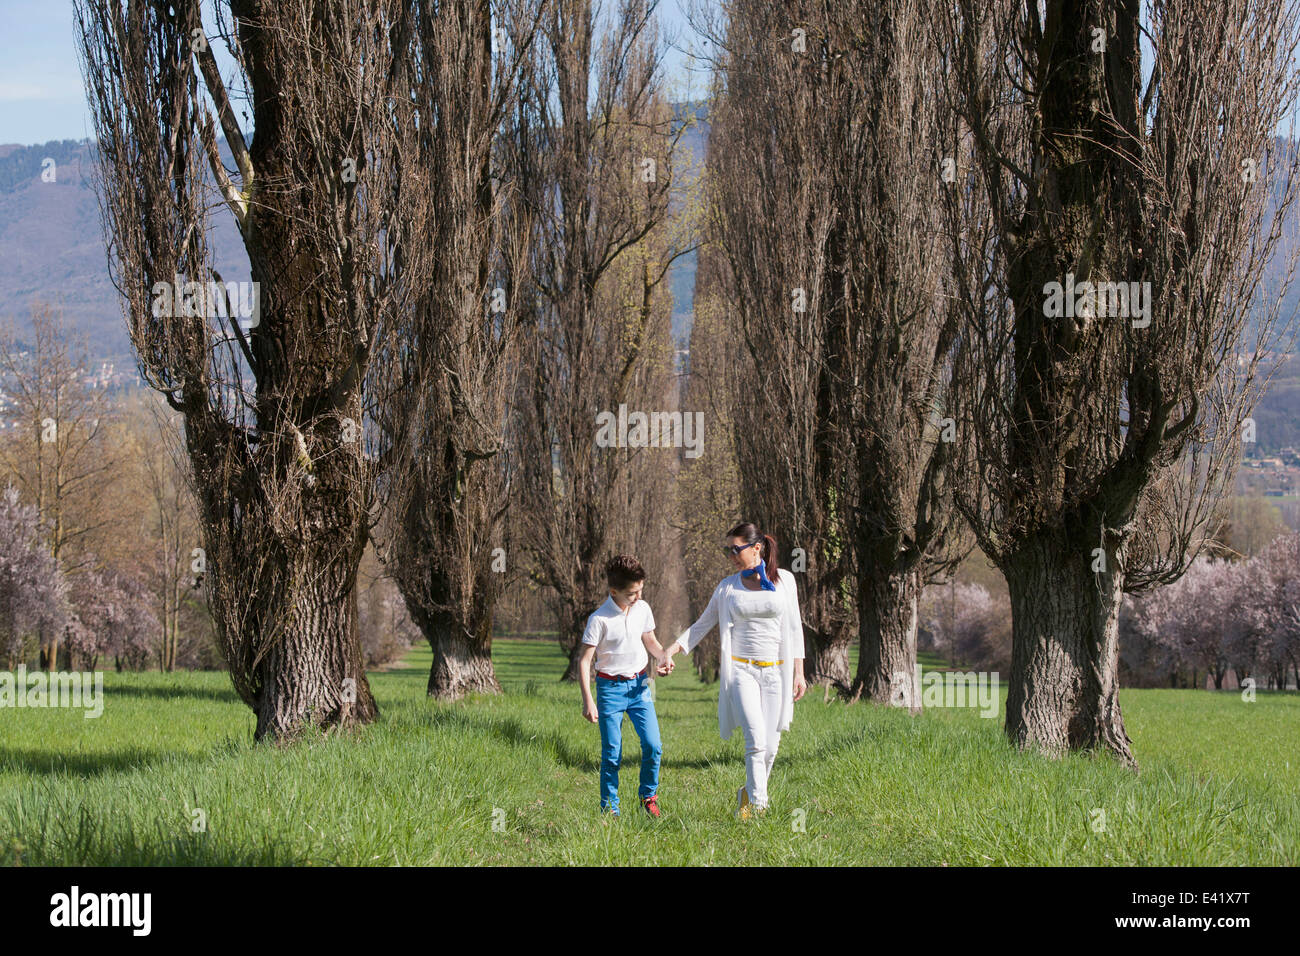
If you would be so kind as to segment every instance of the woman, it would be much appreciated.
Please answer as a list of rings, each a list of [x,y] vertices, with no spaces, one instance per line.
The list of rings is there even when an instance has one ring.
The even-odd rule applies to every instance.
[[[721,739],[728,740],[735,725],[742,726],[746,744],[746,783],[737,793],[739,815],[747,820],[750,804],[761,813],[768,805],[767,784],[779,744],[780,734],[790,726],[794,704],[808,689],[803,672],[804,642],[796,585],[792,572],[778,568],[776,541],[772,536],[760,533],[754,524],[745,521],[729,531],[724,549],[738,570],[718,584],[703,615],[664,650],[667,662],[680,650],[691,651],[716,624],[720,638],[718,715]]]

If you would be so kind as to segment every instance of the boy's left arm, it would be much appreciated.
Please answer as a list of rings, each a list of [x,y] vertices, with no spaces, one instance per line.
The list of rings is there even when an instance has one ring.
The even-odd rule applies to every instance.
[[[675,663],[670,657],[665,661],[664,649],[658,641],[654,630],[650,630],[643,633],[642,638],[644,644],[656,663],[656,671],[659,676],[663,676],[672,672],[675,667]]]

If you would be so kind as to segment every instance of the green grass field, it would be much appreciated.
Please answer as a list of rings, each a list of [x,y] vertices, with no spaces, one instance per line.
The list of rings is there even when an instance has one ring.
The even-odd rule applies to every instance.
[[[578,689],[557,681],[565,662],[553,643],[500,640],[494,654],[505,695],[439,705],[425,696],[429,650],[411,651],[404,668],[370,675],[382,719],[352,736],[310,739],[288,749],[252,744],[253,714],[238,701],[224,673],[105,674],[105,714],[94,720],[68,709],[0,709],[0,858],[10,865],[143,864],[640,864],[1219,865],[1300,864],[1300,694],[1262,693],[1250,704],[1237,694],[1178,690],[1125,690],[1121,702],[1141,771],[1135,774],[1107,760],[1078,755],[1055,761],[1012,750],[1001,734],[1001,717],[983,720],[976,709],[934,708],[915,718],[888,708],[827,702],[818,688],[800,702],[775,764],[768,815],[744,824],[733,817],[736,788],[744,781],[741,732],[722,743],[716,732],[716,685],[700,685],[685,666],[658,682],[657,705],[664,744],[660,822],[647,818],[635,801],[639,743],[625,722],[620,820],[597,816],[599,729],[581,718]],[[202,810],[207,828],[194,832],[195,809]]]

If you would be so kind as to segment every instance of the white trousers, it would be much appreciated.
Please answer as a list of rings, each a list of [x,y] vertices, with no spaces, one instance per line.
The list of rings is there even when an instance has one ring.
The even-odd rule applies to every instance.
[[[757,808],[766,807],[768,803],[767,784],[779,745],[780,737],[779,725],[782,701],[781,686],[781,668],[778,664],[764,667],[732,660],[732,682],[731,689],[734,712],[740,715],[740,724],[745,737],[746,788],[750,803]]]

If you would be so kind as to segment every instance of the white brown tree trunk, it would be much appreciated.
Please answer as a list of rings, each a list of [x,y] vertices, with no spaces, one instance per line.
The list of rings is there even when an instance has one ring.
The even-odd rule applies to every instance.
[[[468,634],[450,613],[417,611],[412,606],[412,616],[429,641],[434,656],[427,687],[428,696],[443,700],[456,700],[472,693],[501,693],[502,689],[495,675],[491,653],[491,615],[479,621],[476,635]]]
[[[280,621],[281,635],[255,669],[261,687],[253,707],[257,716],[255,740],[269,736],[281,743],[297,738],[307,726],[344,729],[373,721],[378,712],[366,678],[358,628],[355,588],[345,579],[349,576],[337,564],[296,562],[290,580],[304,582],[293,595],[291,606]]]
[[[809,685],[820,684],[834,689],[843,697],[848,698],[852,695],[853,677],[849,662],[849,651],[852,640],[852,630],[847,626],[836,626],[829,632],[813,632],[806,628],[804,672]]]
[[[1124,586],[1118,554],[1107,548],[1104,570],[1093,572],[1094,556],[1087,546],[1060,533],[1044,533],[1027,540],[1003,568],[1009,588],[1013,621],[1012,671],[1006,707],[1006,734],[1019,748],[1037,748],[1055,757],[1069,750],[1106,750],[1128,765],[1135,765],[1118,700],[1118,620]]]
[[[910,570],[884,575],[867,572],[859,574],[859,621],[860,645],[858,671],[853,688],[853,699],[867,698],[878,703],[907,708],[913,715],[920,712],[922,704],[916,669],[916,646],[920,584],[918,571]]]

